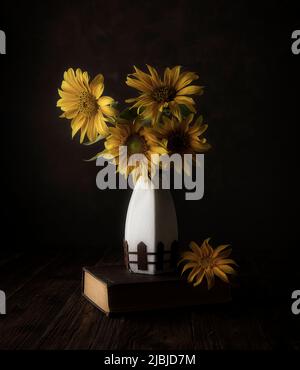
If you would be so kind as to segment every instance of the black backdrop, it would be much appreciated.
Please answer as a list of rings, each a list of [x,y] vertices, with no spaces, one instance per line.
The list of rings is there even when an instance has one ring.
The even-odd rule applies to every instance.
[[[11,3],[1,10],[1,27],[7,34],[7,55],[0,55],[1,70],[2,198],[2,249],[43,250],[78,248],[120,248],[130,190],[99,191],[96,187],[95,181],[98,170],[94,162],[86,162],[99,148],[81,146],[77,139],[71,140],[69,123],[58,118],[60,111],[56,108],[57,92],[64,70],[70,67],[80,67],[93,75],[100,72],[105,76],[105,93],[121,102],[135,93],[124,84],[126,74],[131,72],[133,64],[143,68],[146,63],[162,68],[179,64],[198,73],[202,84],[206,86],[205,95],[198,99],[200,110],[209,124],[208,137],[214,148],[205,157],[205,195],[201,201],[185,201],[183,191],[173,191],[179,220],[180,239],[184,242],[192,239],[199,240],[211,236],[215,242],[231,242],[237,254],[246,257],[255,253],[270,273],[280,276],[285,268],[291,274],[298,238],[297,195],[298,101],[300,56],[291,54],[291,32],[300,28],[299,11],[295,6],[265,2],[189,1],[138,1],[24,2],[20,5]]]

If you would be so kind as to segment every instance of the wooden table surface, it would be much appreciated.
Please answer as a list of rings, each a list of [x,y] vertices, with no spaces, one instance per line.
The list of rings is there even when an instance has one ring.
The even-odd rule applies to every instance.
[[[248,350],[274,350],[279,349],[300,350],[299,317],[289,314],[290,304],[279,297],[273,299],[272,292],[261,286],[259,290],[249,284],[259,272],[250,279],[241,274],[239,286],[233,288],[233,301],[227,305],[205,306],[190,309],[132,314],[108,318],[94,307],[81,296],[81,267],[95,264],[99,259],[99,253],[89,253],[75,252],[36,254],[12,253],[1,256],[0,263],[0,289],[7,293],[7,315],[0,315],[0,349],[109,349],[132,350],[138,349],[159,350],[196,350],[225,349]],[[106,252],[101,257],[102,263],[115,262],[119,259]],[[245,270],[249,271],[250,267],[245,266]],[[253,267],[258,265],[253,261]]]

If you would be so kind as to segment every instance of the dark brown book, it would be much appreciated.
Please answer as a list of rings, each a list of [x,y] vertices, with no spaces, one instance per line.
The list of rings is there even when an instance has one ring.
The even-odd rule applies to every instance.
[[[220,281],[216,281],[215,286],[209,291],[205,282],[196,287],[194,287],[177,274],[172,273],[157,275],[146,275],[131,273],[122,265],[107,265],[107,266],[83,268],[83,295],[94,305],[107,314],[114,313],[120,313],[158,309],[175,308],[205,304],[223,303],[231,300],[230,286]]]

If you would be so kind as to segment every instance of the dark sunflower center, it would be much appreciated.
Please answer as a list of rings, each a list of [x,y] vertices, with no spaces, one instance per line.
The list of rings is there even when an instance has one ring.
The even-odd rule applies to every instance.
[[[92,115],[96,114],[98,107],[96,99],[93,95],[85,91],[81,93],[79,97],[79,111],[85,115],[89,116]]]
[[[126,144],[129,156],[134,154],[141,153],[145,153],[147,150],[147,145],[145,140],[142,136],[135,134],[133,135],[132,135],[127,139]]]
[[[184,152],[185,149],[188,148],[188,138],[183,133],[179,132],[174,132],[176,133],[171,134],[168,139],[168,143],[167,147],[170,152],[179,153]]]
[[[154,99],[158,102],[167,102],[173,100],[176,94],[176,92],[174,88],[166,86],[163,86],[159,87],[154,90],[152,95]]]
[[[206,269],[207,268],[212,267],[213,263],[213,261],[211,257],[204,257],[206,258],[202,258],[201,261],[201,267]]]

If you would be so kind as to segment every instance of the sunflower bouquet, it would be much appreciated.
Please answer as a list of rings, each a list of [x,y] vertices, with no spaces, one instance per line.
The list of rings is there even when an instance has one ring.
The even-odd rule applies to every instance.
[[[113,159],[117,171],[126,178],[131,174],[135,182],[139,179],[149,175],[153,164],[160,169],[161,163],[156,159],[162,156],[176,154],[183,158],[188,153],[197,165],[196,155],[210,150],[210,145],[203,136],[208,126],[204,124],[202,116],[197,116],[196,104],[193,96],[203,94],[204,87],[193,84],[199,77],[195,72],[181,71],[181,67],[166,68],[162,77],[155,68],[147,65],[147,73],[134,66],[134,73],[127,75],[126,84],[138,92],[136,97],[125,100],[128,105],[121,111],[115,99],[104,94],[104,76],[98,73],[91,81],[89,74],[79,69],[70,68],[65,72],[61,87],[58,91],[60,98],[56,104],[63,112],[61,117],[71,121],[72,138],[79,133],[80,143],[93,144],[103,141],[103,149],[92,158]],[[152,216],[155,212],[148,215],[140,214],[141,204],[147,210],[149,197],[137,196],[133,201],[138,200],[139,204],[135,212],[131,206],[128,209],[124,241],[125,255],[128,259],[128,253],[139,254],[139,246],[146,252],[148,247],[152,255],[158,253],[157,239],[159,235],[164,235],[166,240],[159,239],[158,245],[163,246],[164,241],[168,253],[173,253],[172,248],[178,237],[176,216],[174,208],[170,202],[170,198],[166,198],[157,223]],[[182,273],[189,271],[187,280],[195,286],[200,285],[206,276],[208,290],[214,285],[215,276],[228,283],[228,274],[235,274],[234,260],[228,258],[231,252],[229,245],[222,245],[213,250],[207,238],[200,247],[194,242],[190,242],[190,250],[183,253],[177,265],[183,264]],[[154,274],[157,270],[162,272],[161,267],[154,268],[140,267],[139,262],[127,260],[126,264],[131,271]],[[167,229],[169,235],[159,234],[158,225],[171,223]],[[136,154],[144,156],[144,162],[130,163],[130,158]],[[154,235],[137,235],[135,230],[143,229],[145,234],[152,229]],[[139,227],[142,221],[146,223],[146,227]],[[136,240],[142,241],[136,246]],[[119,148],[126,148],[125,152]],[[142,259],[148,258],[144,255]]]
[[[86,137],[88,145],[104,140],[104,149],[94,157],[113,158],[119,172],[126,177],[131,173],[136,179],[144,172],[140,171],[141,162],[134,165],[128,165],[128,161],[123,161],[120,154],[120,147],[126,147],[126,153],[127,159],[136,154],[143,154],[146,159],[143,169],[148,173],[153,160],[153,154],[159,156],[176,154],[180,155],[202,153],[206,152],[210,147],[203,135],[208,126],[203,123],[202,115],[196,118],[196,105],[192,96],[203,94],[204,88],[192,83],[200,78],[195,72],[181,71],[181,67],[166,68],[162,77],[155,68],[147,65],[147,73],[134,66],[134,73],[127,75],[126,84],[130,87],[137,90],[138,96],[125,100],[128,106],[120,112],[117,101],[109,96],[104,95],[104,78],[102,74],[98,74],[91,81],[89,74],[79,69],[70,68],[64,73],[64,77],[61,87],[58,91],[60,98],[56,104],[63,112],[60,117],[65,118],[71,121],[72,138],[78,133],[80,137],[80,143],[83,143]]]

